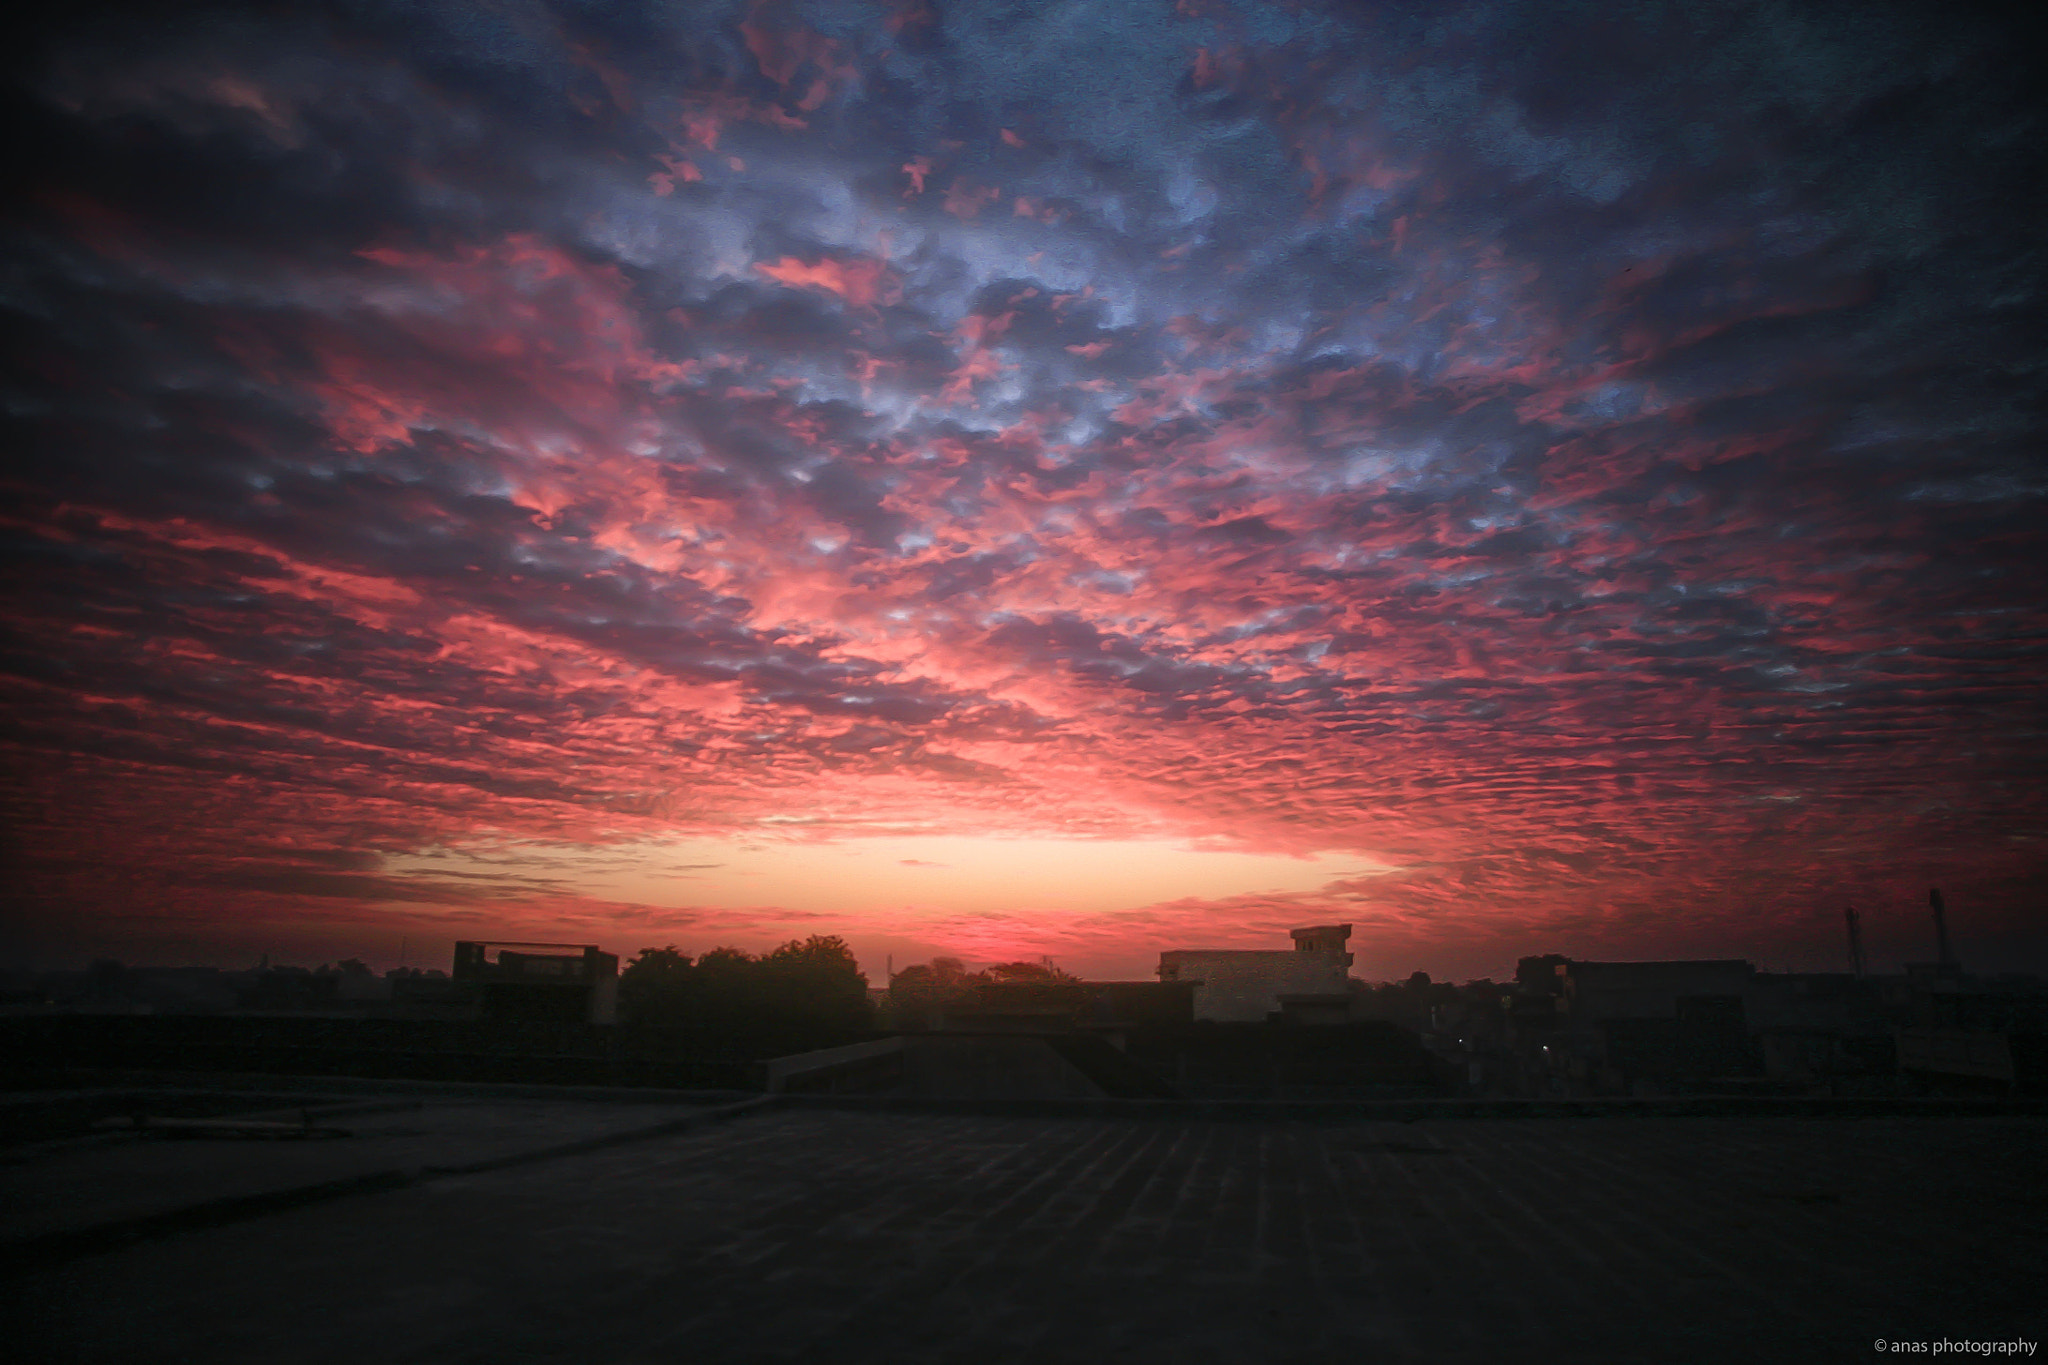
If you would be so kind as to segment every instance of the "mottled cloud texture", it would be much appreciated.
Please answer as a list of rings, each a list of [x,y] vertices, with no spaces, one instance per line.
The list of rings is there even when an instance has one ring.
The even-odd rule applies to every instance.
[[[814,931],[1140,973],[1161,947],[1269,943],[1289,924],[1352,920],[1365,972],[1491,970],[1522,952],[1725,955],[1834,966],[1841,905],[1863,905],[1882,960],[1923,956],[1925,887],[1944,886],[1970,966],[2042,965],[2044,722],[2044,206],[2048,123],[2024,96],[2037,56],[1987,11],[1947,6],[1224,3],[387,3],[60,17],[13,44],[5,277],[4,721],[12,938],[45,953],[364,943],[522,927],[632,947]],[[1318,890],[1180,898],[1113,911],[830,912],[689,903],[686,867],[660,902],[591,889],[672,841],[846,841],[921,833],[1345,854],[1361,869]]]

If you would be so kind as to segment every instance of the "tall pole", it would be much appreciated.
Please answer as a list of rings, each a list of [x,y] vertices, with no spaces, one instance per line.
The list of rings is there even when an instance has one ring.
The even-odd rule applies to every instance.
[[[1845,907],[1845,914],[1853,974],[1859,978],[1865,976],[1865,966],[1858,914],[1853,906]]]
[[[1952,966],[1953,960],[1946,921],[1944,901],[1939,889],[1930,889],[1929,896],[1936,928],[1938,944],[1938,960],[1943,967]]]

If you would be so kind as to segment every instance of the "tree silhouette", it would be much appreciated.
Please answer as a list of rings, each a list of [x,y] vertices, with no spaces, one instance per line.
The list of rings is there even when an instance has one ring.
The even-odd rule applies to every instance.
[[[959,959],[939,956],[929,963],[907,967],[892,979],[889,994],[889,1023],[898,1029],[917,1030],[932,1027],[943,1010],[969,1008],[992,1003],[1061,1005],[1081,1009],[1080,979],[1048,962],[1009,961],[970,974]]]
[[[621,971],[619,981],[619,1003],[621,1016],[629,1023],[671,1027],[690,1023],[694,998],[693,960],[672,944],[660,949],[642,948]]]
[[[889,1021],[893,1027],[905,1030],[920,1030],[932,1026],[939,1011],[949,1004],[957,1004],[971,998],[976,984],[958,958],[938,957],[929,963],[910,966],[895,974],[889,986]]]
[[[674,945],[640,950],[620,973],[620,1002],[623,1019],[631,1026],[696,1029],[769,1046],[808,1046],[873,1027],[866,982],[850,949],[838,936],[814,936],[788,942],[759,958],[733,947],[715,947],[694,960]]]
[[[873,1022],[866,981],[849,946],[839,936],[817,936],[786,942],[763,958],[756,966],[767,1001],[777,1011],[827,1030],[859,1030],[871,1027]]]
[[[1040,982],[1050,984],[1078,983],[1081,979],[1060,969],[1049,961],[1033,962],[1018,961],[991,966],[980,974],[994,982]]]

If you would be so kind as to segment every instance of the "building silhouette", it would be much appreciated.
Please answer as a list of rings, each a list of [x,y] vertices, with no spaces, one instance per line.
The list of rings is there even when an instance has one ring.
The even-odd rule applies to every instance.
[[[612,1024],[617,1022],[618,957],[591,945],[473,941],[456,942],[451,979],[477,993],[483,1018],[562,1023]]]
[[[1161,982],[1180,982],[1194,985],[1193,1018],[1217,1022],[1264,1022],[1288,1017],[1300,1022],[1339,1022],[1349,1017],[1351,998],[1348,970],[1354,958],[1344,947],[1352,928],[1350,924],[1292,929],[1293,950],[1163,950],[1158,971]]]

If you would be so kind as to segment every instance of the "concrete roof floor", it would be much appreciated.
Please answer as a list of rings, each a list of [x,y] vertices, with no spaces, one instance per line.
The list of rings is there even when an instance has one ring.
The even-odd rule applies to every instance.
[[[2048,1270],[2048,1119],[2015,1118],[1590,1118],[1326,1122],[977,1115],[782,1109],[551,1160],[326,1202],[34,1269],[0,1287],[13,1341],[37,1359],[89,1362],[768,1362],[1312,1362],[1870,1360],[1875,1342],[2041,1337]]]

